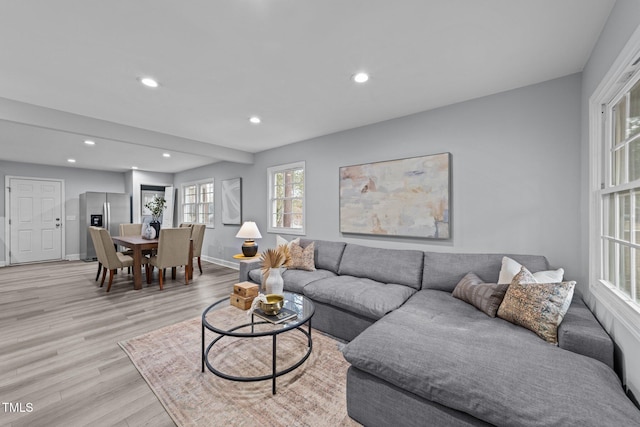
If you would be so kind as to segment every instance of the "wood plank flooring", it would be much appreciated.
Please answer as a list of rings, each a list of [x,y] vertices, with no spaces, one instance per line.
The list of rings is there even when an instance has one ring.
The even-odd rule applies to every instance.
[[[0,426],[120,426],[174,426],[173,422],[141,376],[117,343],[155,329],[199,316],[208,305],[230,294],[238,276],[236,270],[204,262],[202,276],[196,267],[193,281],[185,287],[183,272],[179,270],[174,282],[168,269],[163,292],[158,289],[157,274],[149,288],[144,282],[142,290],[133,291],[132,275],[119,271],[108,295],[95,279],[97,262],[58,262],[0,268],[0,402]]]

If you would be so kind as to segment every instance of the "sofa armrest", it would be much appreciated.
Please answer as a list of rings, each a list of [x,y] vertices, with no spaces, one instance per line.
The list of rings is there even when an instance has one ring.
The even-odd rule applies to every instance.
[[[602,362],[612,368],[614,367],[614,346],[612,340],[577,293],[574,297],[571,305],[558,329],[558,343],[561,348],[593,358]]]
[[[241,260],[239,263],[239,282],[250,281],[249,276],[249,271],[254,270],[252,269],[260,268],[262,262],[258,259],[254,260]]]

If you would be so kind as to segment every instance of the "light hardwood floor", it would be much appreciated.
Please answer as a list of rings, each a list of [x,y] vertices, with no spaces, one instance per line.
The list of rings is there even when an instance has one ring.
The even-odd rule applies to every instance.
[[[194,280],[186,287],[180,269],[176,281],[170,280],[171,272],[167,271],[164,291],[159,290],[156,276],[150,288],[144,283],[142,291],[133,290],[132,277],[125,272],[118,272],[108,295],[95,279],[97,262],[58,262],[0,268],[0,408],[0,426],[174,426],[173,422],[124,352],[118,347],[119,342],[162,327],[199,316],[208,305],[230,294],[238,276],[235,270],[203,262],[203,275],[195,268]],[[12,412],[18,409],[15,404],[21,404],[23,412]],[[31,404],[33,410],[29,413],[27,404]]]

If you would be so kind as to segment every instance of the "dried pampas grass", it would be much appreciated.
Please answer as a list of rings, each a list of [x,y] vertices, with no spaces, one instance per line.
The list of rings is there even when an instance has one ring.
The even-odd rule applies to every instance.
[[[264,280],[268,278],[270,269],[273,268],[288,267],[291,263],[291,257],[288,245],[281,245],[274,249],[269,249],[262,253],[260,258],[262,262],[262,272]]]

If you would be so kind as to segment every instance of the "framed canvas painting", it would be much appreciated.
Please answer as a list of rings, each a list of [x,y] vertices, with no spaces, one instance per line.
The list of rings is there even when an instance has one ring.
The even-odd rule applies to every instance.
[[[433,239],[449,239],[451,235],[450,219],[451,213],[451,153],[444,153],[432,155],[349,166],[340,167],[340,232],[345,233],[411,237]]]
[[[226,179],[222,181],[222,222],[226,225],[241,225],[242,221],[242,178]]]

